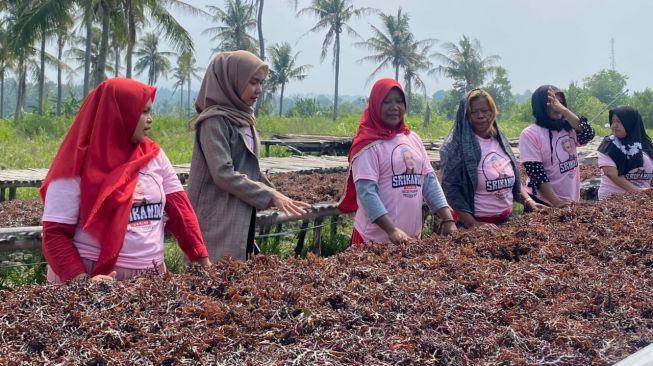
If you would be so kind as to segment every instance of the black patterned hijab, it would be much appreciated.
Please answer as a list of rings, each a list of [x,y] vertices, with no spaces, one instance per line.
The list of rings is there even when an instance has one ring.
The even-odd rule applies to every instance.
[[[568,121],[564,119],[554,120],[550,118],[547,112],[548,98],[548,90],[552,89],[556,95],[561,97],[561,102],[566,108],[567,106],[566,97],[562,91],[556,87],[551,85],[543,85],[536,89],[532,96],[531,102],[532,106],[532,111],[536,124],[549,130],[559,131],[563,129],[569,132],[572,128]]]
[[[617,115],[623,125],[626,132],[626,136],[622,140],[613,135],[605,137],[598,149],[598,151],[609,156],[615,163],[620,176],[624,175],[632,170],[643,166],[643,152],[647,153],[649,157],[653,157],[653,143],[647,134],[640,114],[635,108],[628,106],[620,106],[609,111],[609,123],[612,124],[613,115]]]
[[[562,131],[560,130],[570,131],[572,128],[568,121],[564,119],[554,120],[550,118],[547,112],[548,102],[548,90],[552,89],[557,96],[560,96],[561,102],[566,108],[567,106],[566,97],[562,91],[556,87],[551,85],[542,85],[536,89],[531,98],[532,110],[533,115],[535,118],[535,124],[547,129],[549,133],[549,138],[551,154],[551,163],[553,163],[553,141],[552,131]]]

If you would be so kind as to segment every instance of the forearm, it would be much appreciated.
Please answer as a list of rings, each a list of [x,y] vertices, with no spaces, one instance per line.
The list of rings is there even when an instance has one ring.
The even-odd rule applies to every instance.
[[[391,219],[386,213],[375,220],[374,223],[376,224],[390,236],[397,229],[394,223]]]
[[[187,257],[192,261],[196,261],[209,256],[203,240],[199,224],[194,211],[184,191],[171,193],[166,195],[166,200],[165,211],[168,217],[166,224],[166,229],[174,235],[180,247]]]
[[[86,269],[77,249],[74,245],[73,241],[76,225],[72,224],[66,224],[55,222],[43,221],[42,244],[43,254],[48,264],[63,283],[80,275],[86,274]]]
[[[585,117],[581,117],[578,131],[577,136],[577,140],[580,145],[585,145],[594,139],[596,133],[592,126],[589,123]]]
[[[232,158],[232,142],[226,137],[238,132],[233,130],[229,123],[225,121],[222,123],[203,123],[197,132],[201,142],[202,152],[206,162],[212,180],[215,185],[222,190],[231,194],[241,200],[254,207],[261,209],[267,208],[270,204],[274,190],[261,182],[257,181],[260,177],[253,179],[239,171],[235,167]]]
[[[257,208],[262,209],[269,207],[271,204],[274,189],[266,185],[262,182],[257,182],[250,179],[244,174],[234,170],[232,166],[223,166],[213,170],[212,175],[213,182],[222,190],[227,192],[240,199],[250,205]]]
[[[565,108],[566,109],[562,112],[564,119],[568,121],[572,128],[578,131],[581,131],[580,126],[580,119],[576,114]]]
[[[627,192],[631,192],[632,193],[641,191],[642,189],[634,185],[623,176],[619,176],[618,174],[609,174],[611,175],[606,174],[606,175],[614,184],[623,189]]]
[[[555,192],[550,182],[545,182],[547,183],[543,183],[539,186],[538,190],[542,195],[551,205],[556,206],[563,200],[559,198],[559,197]]]
[[[447,206],[448,207],[443,207],[435,211],[439,218],[443,221],[453,221],[453,218],[451,214],[451,209]]]
[[[458,216],[458,220],[463,223],[463,225],[467,228],[471,228],[477,225],[478,223],[472,214],[466,211],[463,211],[455,210],[456,215]]]

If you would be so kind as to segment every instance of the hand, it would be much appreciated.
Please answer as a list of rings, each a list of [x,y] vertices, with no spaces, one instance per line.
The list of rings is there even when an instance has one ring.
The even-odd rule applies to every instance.
[[[545,205],[538,203],[532,199],[528,198],[523,205],[524,207],[524,211],[527,212],[540,212],[549,208]]]
[[[556,98],[555,92],[553,89],[549,88],[548,93],[548,97],[547,106],[551,107],[552,110],[559,113],[564,113],[567,109],[561,102],[561,101]]]
[[[272,197],[272,205],[279,209],[285,214],[289,216],[301,216],[306,212],[305,209],[310,208],[310,204],[301,201],[297,201],[290,198],[275,190]]]
[[[92,281],[96,282],[101,281],[114,281],[116,278],[117,272],[115,271],[113,271],[107,275],[104,275],[100,274],[92,277],[91,280]]]
[[[457,227],[454,221],[447,221],[441,225],[441,235],[449,235],[456,231],[457,231]]]
[[[212,264],[208,257],[203,257],[194,261],[194,263],[196,263],[200,265],[201,267],[206,268],[210,267]]]
[[[498,229],[497,225],[490,223],[485,222],[477,221],[474,227],[489,230],[494,230]]]
[[[399,244],[407,242],[410,238],[404,231],[398,228],[395,228],[390,234],[389,232],[389,237],[390,241],[394,244]]]
[[[561,208],[570,206],[572,202],[567,200],[558,200],[557,202],[551,204],[555,208]]]

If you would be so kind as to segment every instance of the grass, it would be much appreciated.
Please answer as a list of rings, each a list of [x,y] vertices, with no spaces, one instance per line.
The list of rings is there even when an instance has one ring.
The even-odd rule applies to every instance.
[[[0,252],[0,290],[10,290],[24,285],[39,284],[44,283],[46,279],[46,265],[40,249],[27,250],[10,252]]]
[[[0,168],[8,169],[47,168],[55,155],[64,136],[72,122],[72,118],[26,114],[19,123],[8,119],[0,119],[0,140],[2,144],[0,151]],[[295,117],[264,116],[258,119],[256,126],[263,138],[269,138],[274,134],[304,134],[342,136],[353,136],[358,126],[359,114],[340,117],[336,122],[324,117],[305,118]],[[156,116],[151,136],[164,150],[172,162],[177,164],[190,162],[193,146],[194,133],[188,127],[188,120],[173,116]],[[33,255],[34,260],[26,265],[0,265],[0,289],[14,287],[19,284],[43,283],[45,279],[45,266],[40,252]],[[282,226],[282,235],[267,237],[260,236],[257,240],[263,253],[276,254],[284,258],[294,255],[300,223],[290,223]],[[331,255],[342,251],[348,247],[353,224],[351,217],[346,217],[334,231],[330,227],[330,221],[326,220],[323,230],[321,251],[323,255]],[[423,127],[421,116],[408,116],[407,124],[425,140],[441,139],[447,135],[453,122],[436,114],[432,114],[429,127]],[[172,237],[165,241],[165,257],[168,270],[177,273],[183,271],[185,266],[183,254]],[[511,139],[517,138],[519,133],[530,124],[526,122],[508,120],[499,122],[503,132]],[[38,188],[19,188],[17,192],[17,199],[39,199]],[[313,250],[313,229],[308,229],[306,236],[302,256]],[[270,150],[271,156],[287,156],[291,153],[283,146],[271,146]],[[597,135],[606,136],[609,132],[609,128],[595,124]],[[430,234],[430,226],[426,225],[424,235]]]

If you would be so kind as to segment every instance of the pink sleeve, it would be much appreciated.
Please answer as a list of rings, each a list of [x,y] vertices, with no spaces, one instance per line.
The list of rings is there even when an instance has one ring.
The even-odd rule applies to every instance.
[[[371,180],[378,183],[379,175],[379,168],[380,166],[375,147],[374,146],[365,150],[357,157],[352,161],[352,173],[353,181],[355,182],[362,179]]]
[[[598,165],[600,168],[606,166],[612,167],[616,167],[616,163],[607,155],[603,153],[599,152],[598,153]]]
[[[165,194],[168,194],[176,192],[183,191],[183,187],[171,163],[162,149],[157,158],[160,159],[160,165],[162,170],[162,174],[163,180],[162,184]]]
[[[537,131],[530,128],[527,128],[520,133],[519,142],[520,162],[542,162],[542,157],[540,153],[541,147],[541,139],[537,135]]]
[[[80,196],[79,178],[71,178],[69,179],[60,179],[52,181],[48,187],[44,203],[43,214],[43,221],[47,221],[68,224],[77,224],[79,216]]]

